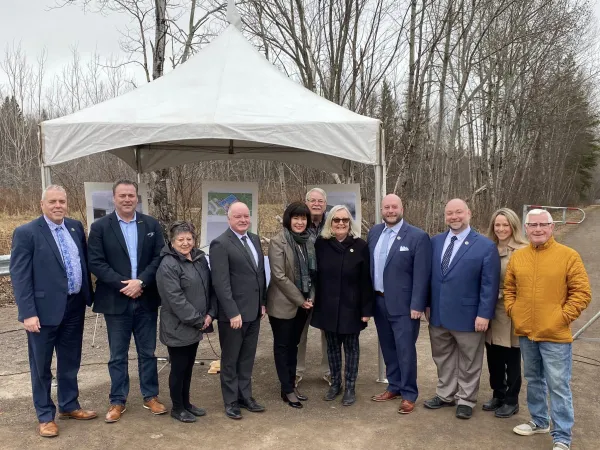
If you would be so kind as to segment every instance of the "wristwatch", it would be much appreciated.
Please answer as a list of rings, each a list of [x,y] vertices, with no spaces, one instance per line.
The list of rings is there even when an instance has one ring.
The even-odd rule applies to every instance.
[[[137,280],[140,282],[140,286],[141,288],[145,288],[146,287],[145,283],[141,280]]]

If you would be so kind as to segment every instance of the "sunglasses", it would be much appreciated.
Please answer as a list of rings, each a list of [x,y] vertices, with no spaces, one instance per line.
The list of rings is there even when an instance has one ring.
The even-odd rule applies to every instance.
[[[337,218],[337,217],[332,219],[332,222],[336,224],[339,224],[340,222],[344,224],[348,224],[350,221],[350,219],[348,218]]]

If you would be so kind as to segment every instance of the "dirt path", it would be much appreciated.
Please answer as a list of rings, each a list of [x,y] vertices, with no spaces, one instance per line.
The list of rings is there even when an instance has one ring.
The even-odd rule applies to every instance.
[[[528,419],[524,386],[520,400],[521,412],[511,419],[499,420],[477,408],[471,421],[456,420],[453,409],[431,411],[423,409],[422,400],[435,394],[436,374],[431,355],[426,326],[422,324],[418,345],[420,398],[416,412],[408,416],[397,415],[398,402],[378,404],[368,399],[384,387],[374,381],[377,373],[377,350],[375,329],[372,323],[361,336],[361,366],[357,388],[358,402],[348,409],[335,402],[327,403],[320,400],[326,389],[317,370],[320,353],[319,338],[316,330],[311,330],[308,357],[309,372],[302,383],[302,390],[310,399],[303,410],[292,410],[278,398],[279,389],[272,357],[272,337],[267,320],[263,323],[254,374],[254,396],[268,407],[264,414],[245,413],[243,421],[235,422],[223,416],[218,376],[208,375],[206,366],[196,366],[192,389],[193,401],[208,409],[208,415],[194,424],[186,425],[176,422],[168,416],[154,417],[141,407],[136,362],[130,362],[131,390],[127,412],[120,423],[107,425],[100,419],[85,423],[71,421],[59,422],[61,436],[53,440],[40,439],[35,433],[36,423],[31,398],[29,374],[1,376],[28,370],[26,341],[24,332],[1,333],[18,328],[15,307],[0,308],[0,345],[2,357],[0,364],[0,449],[127,448],[158,447],[162,449],[184,449],[210,446],[215,449],[237,447],[252,449],[380,449],[467,449],[498,448],[542,450],[552,448],[549,435],[524,438],[514,435],[511,430],[517,424]],[[600,449],[600,431],[597,426],[600,409],[598,383],[600,368],[574,361],[573,387],[576,415],[573,449]],[[83,407],[96,409],[102,415],[106,412],[109,381],[105,363],[108,358],[105,327],[101,319],[96,342],[97,348],[92,348],[91,343],[95,317],[91,314],[86,323],[83,366],[80,372],[80,397]],[[562,240],[580,252],[590,276],[594,293],[600,292],[600,208],[592,210],[583,224],[573,228]],[[600,343],[577,341],[574,346],[574,354],[600,359]],[[168,404],[168,366],[160,373],[161,397]],[[584,324],[600,307],[597,298],[574,327],[574,331]],[[487,373],[483,373],[480,403],[490,396]],[[200,347],[198,358],[211,358],[212,352],[206,340]],[[583,336],[600,338],[600,320]],[[219,351],[216,335],[212,340],[213,346]],[[157,350],[157,355],[166,355],[163,347]]]

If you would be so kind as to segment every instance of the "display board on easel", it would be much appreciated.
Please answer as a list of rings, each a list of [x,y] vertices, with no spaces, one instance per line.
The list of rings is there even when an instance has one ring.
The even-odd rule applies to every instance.
[[[240,201],[246,204],[250,210],[251,220],[251,227],[250,231],[257,234],[258,224],[258,183],[254,182],[245,182],[241,183],[231,182],[208,181],[202,183],[202,217],[200,241],[200,247],[205,247],[209,245],[211,241],[220,235],[228,228],[227,213],[229,206],[235,202]]]

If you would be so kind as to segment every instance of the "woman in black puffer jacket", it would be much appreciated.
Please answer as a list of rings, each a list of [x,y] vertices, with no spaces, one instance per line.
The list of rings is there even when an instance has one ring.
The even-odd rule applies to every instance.
[[[190,399],[190,384],[197,351],[202,335],[211,325],[216,313],[216,299],[212,286],[209,267],[205,254],[196,247],[196,236],[193,224],[179,221],[172,224],[169,231],[170,243],[165,246],[161,252],[162,260],[157,272],[156,281],[162,304],[160,315],[160,341],[167,346],[171,367],[169,382],[170,393],[173,406],[170,415],[181,422],[195,422],[197,416],[204,416],[206,411],[191,404]]]

